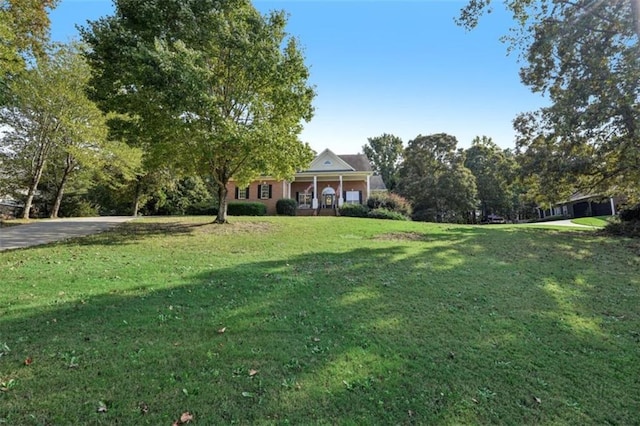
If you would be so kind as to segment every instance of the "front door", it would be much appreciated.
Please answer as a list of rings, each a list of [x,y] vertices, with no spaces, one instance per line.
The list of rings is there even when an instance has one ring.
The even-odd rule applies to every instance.
[[[327,207],[333,207],[334,203],[334,199],[335,195],[333,194],[325,194],[324,197],[324,206]]]

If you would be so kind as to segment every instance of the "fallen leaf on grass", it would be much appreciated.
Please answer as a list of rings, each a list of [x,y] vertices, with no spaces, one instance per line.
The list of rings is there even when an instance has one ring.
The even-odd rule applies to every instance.
[[[108,409],[106,405],[103,401],[99,401],[97,409],[98,414],[99,413],[105,413],[109,410]]]
[[[186,424],[192,421],[194,418],[192,414],[188,412],[184,412],[179,419],[175,421],[172,425],[173,426],[179,426],[183,424]]]
[[[145,402],[141,402],[139,405],[140,412],[143,414],[144,414],[148,413],[149,409],[149,407]]]
[[[249,372],[249,376],[252,377],[256,375],[257,373],[258,375],[258,370],[252,369]]]
[[[247,391],[243,392],[242,391],[242,396],[248,398],[250,398],[254,396],[254,394],[250,392],[245,392]]]
[[[24,361],[24,365],[26,366],[30,366],[33,362],[33,359],[31,357],[27,357]]]
[[[226,327],[225,327],[218,329],[217,333],[218,332],[220,334],[221,334],[225,333],[226,329]]]
[[[541,404],[541,399],[537,397],[534,397],[534,401],[538,404]]]

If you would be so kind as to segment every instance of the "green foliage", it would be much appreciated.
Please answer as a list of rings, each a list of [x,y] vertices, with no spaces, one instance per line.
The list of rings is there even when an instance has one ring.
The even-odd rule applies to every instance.
[[[200,177],[186,177],[179,179],[168,179],[163,181],[161,186],[159,186],[153,191],[141,210],[145,215],[153,214],[162,215],[175,215],[194,214],[188,212],[201,212],[205,211],[212,212],[215,205],[214,197]]]
[[[513,204],[517,198],[514,193],[514,185],[517,174],[517,164],[513,155],[507,150],[500,149],[490,138],[483,136],[474,138],[472,146],[465,151],[465,159],[464,164],[474,175],[478,192],[479,205],[482,217],[486,217],[490,214],[495,214],[506,217],[513,217],[518,206]]]
[[[636,205],[628,207],[620,211],[619,216],[621,221],[626,222],[636,221],[640,221],[640,204],[636,204]]]
[[[409,142],[404,154],[404,160],[399,172],[398,193],[413,202],[413,220],[424,220],[442,222],[465,222],[469,220],[470,213],[476,209],[477,203],[477,194],[475,178],[469,169],[464,166],[464,152],[456,149],[457,141],[455,137],[445,134],[436,134],[427,136],[418,135],[415,139]]]
[[[380,208],[396,212],[404,216],[411,216],[412,212],[412,207],[409,201],[397,194],[393,193],[381,193],[379,194],[373,194],[367,201],[367,207],[370,209],[380,209]]]
[[[265,216],[267,212],[266,206],[262,203],[256,202],[228,202],[228,214],[232,216]]]
[[[242,185],[264,173],[277,179],[290,177],[299,169],[306,167],[313,157],[310,147],[297,139],[304,121],[310,120],[313,110],[311,102],[316,93],[307,82],[309,74],[296,39],[285,33],[286,17],[284,12],[273,12],[266,16],[261,15],[248,0],[168,0],[158,3],[141,0],[117,0],[115,15],[92,22],[80,32],[91,49],[87,56],[95,70],[93,82],[94,96],[105,110],[127,114],[135,119],[114,123],[113,128],[142,140],[151,156],[158,162],[170,162],[192,173],[211,176],[217,185],[219,208],[217,222],[226,221],[226,185],[232,177]]]
[[[367,156],[371,163],[373,170],[381,176],[388,190],[393,190],[397,183],[397,174],[398,166],[402,160],[403,148],[403,142],[399,137],[386,133],[377,137],[368,138],[368,144],[363,146],[363,153]]]
[[[64,217],[94,217],[100,215],[99,208],[98,206],[92,203],[83,196],[78,194],[74,194],[72,195],[67,195],[61,205],[60,208],[59,216]]]
[[[48,41],[49,23],[48,11],[56,6],[59,0],[2,0],[0,4],[0,106],[4,106],[7,94],[7,83],[26,69],[26,61],[43,54],[45,45]]]
[[[276,211],[278,215],[295,216],[297,211],[297,204],[296,200],[292,199],[279,199],[276,203]]]
[[[618,219],[614,219],[607,223],[604,229],[607,234],[615,236],[621,236],[635,238],[640,238],[640,220],[627,221],[623,221]]]
[[[340,216],[355,217],[367,217],[369,210],[367,206],[359,204],[354,203],[354,204],[349,203],[349,204],[344,203],[339,209]]]
[[[510,41],[511,47],[520,50],[525,63],[520,72],[521,79],[533,92],[544,93],[551,103],[538,111],[522,114],[513,122],[518,134],[517,149],[526,154],[527,166],[525,170],[546,202],[554,202],[576,191],[615,196],[623,195],[634,202],[640,200],[640,99],[640,4],[635,0],[606,1],[510,0],[503,3],[514,15],[514,27],[506,39]],[[490,1],[471,0],[461,14],[460,23],[470,28],[475,27],[481,14],[489,8]]]
[[[90,70],[76,45],[58,45],[47,51],[48,56],[40,56],[35,65],[10,83],[11,95],[8,107],[0,110],[0,126],[5,125],[7,130],[2,136],[2,144],[14,154],[2,162],[12,186],[26,194],[24,217],[28,217],[37,190],[42,181],[48,183],[42,187],[54,189],[52,194],[41,194],[41,197],[53,200],[51,216],[56,218],[67,184],[79,177],[90,179],[107,167],[120,173],[127,173],[129,169],[135,169],[139,163],[140,153],[107,138],[106,118],[93,102],[87,98],[86,93]]]
[[[394,211],[384,208],[378,208],[371,210],[367,213],[367,217],[375,219],[379,219],[396,220],[404,221],[408,220],[408,217],[398,212]]]

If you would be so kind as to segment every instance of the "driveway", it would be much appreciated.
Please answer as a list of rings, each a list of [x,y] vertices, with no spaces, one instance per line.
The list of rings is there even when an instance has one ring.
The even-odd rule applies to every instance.
[[[581,228],[600,229],[597,227],[573,223],[570,219],[559,220],[542,222],[523,223],[522,225],[533,225],[531,226],[540,225],[553,225],[571,227]]]
[[[132,220],[134,217],[126,216],[106,216],[104,217],[78,218],[71,218],[44,220],[40,220],[26,224],[0,228],[0,251],[28,247],[98,233],[109,229],[121,223]]]

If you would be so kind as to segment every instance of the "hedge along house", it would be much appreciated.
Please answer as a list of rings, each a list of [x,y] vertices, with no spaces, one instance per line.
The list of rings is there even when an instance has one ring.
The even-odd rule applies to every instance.
[[[297,172],[291,181],[278,181],[272,178],[264,176],[253,182],[247,187],[238,187],[232,179],[227,186],[227,201],[261,202],[267,206],[267,214],[276,215],[276,204],[278,199],[287,198],[296,200],[298,208],[296,212],[300,215],[335,214],[336,209],[347,203],[365,204],[372,191],[386,189],[380,177],[374,176],[369,160],[364,154],[348,155],[336,155],[330,149],[326,149],[311,162],[308,169]]]

